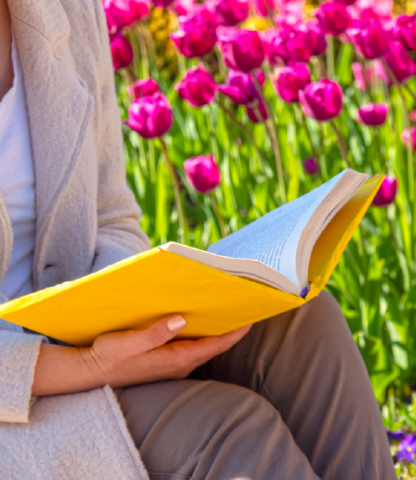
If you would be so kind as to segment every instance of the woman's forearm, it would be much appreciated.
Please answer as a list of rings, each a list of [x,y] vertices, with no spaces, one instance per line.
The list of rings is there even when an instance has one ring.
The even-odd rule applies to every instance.
[[[34,380],[32,388],[32,396],[41,396],[62,394],[79,392],[101,387],[106,383],[96,375],[94,375],[84,357],[84,350],[77,348],[67,347],[55,345],[47,345],[41,344],[40,351],[35,371]]]

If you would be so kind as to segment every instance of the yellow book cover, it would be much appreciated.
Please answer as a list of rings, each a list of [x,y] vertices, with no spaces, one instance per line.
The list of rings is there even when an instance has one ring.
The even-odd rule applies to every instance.
[[[274,271],[278,282],[283,276],[264,263],[255,259],[238,261],[233,259],[236,266],[240,268],[238,275],[230,273],[227,258],[205,252],[201,262],[173,252],[169,248],[159,247],[124,260],[96,273],[37,292],[9,302],[0,306],[0,318],[73,345],[88,346],[101,333],[126,329],[145,329],[157,320],[172,314],[181,314],[187,319],[187,326],[179,335],[187,338],[218,335],[300,306],[318,294],[323,288],[382,182],[383,177],[365,178],[360,173],[360,180],[349,193],[343,193],[336,209],[329,200],[336,189],[345,190],[340,181],[334,182],[328,194],[317,200],[332,214],[328,215],[324,209],[317,215],[317,207],[306,222],[306,226],[317,223],[318,216],[325,217],[317,239],[313,239],[312,229],[304,228],[301,235],[305,250],[311,250],[306,267],[308,289],[306,291],[299,282],[289,282],[285,291],[270,285],[269,279]],[[208,264],[204,257],[210,255],[215,265],[224,262],[223,270]],[[251,266],[244,275],[245,262],[251,262]],[[297,259],[303,256],[297,252]]]

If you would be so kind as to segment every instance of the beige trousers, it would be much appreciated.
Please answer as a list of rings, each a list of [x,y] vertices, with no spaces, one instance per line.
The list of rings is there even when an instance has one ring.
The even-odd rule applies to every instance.
[[[127,388],[119,393],[119,400],[132,435],[153,480],[358,480],[392,480],[396,478],[382,421],[363,362],[338,305],[330,294],[323,292],[320,296],[300,308],[255,324],[247,336],[229,351],[215,358],[195,371],[189,379],[156,383]]]

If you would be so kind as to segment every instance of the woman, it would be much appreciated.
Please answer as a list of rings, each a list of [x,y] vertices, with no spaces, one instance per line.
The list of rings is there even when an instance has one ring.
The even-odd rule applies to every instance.
[[[295,480],[324,479],[382,480],[395,478],[384,429],[366,372],[337,303],[325,292],[304,307],[218,338],[170,342],[187,323],[182,317],[164,319],[144,332],[131,331],[101,335],[88,350],[63,346],[0,320],[0,479],[112,479],[216,479]],[[8,0],[0,0],[0,280],[2,301],[85,275],[148,248],[148,240],[138,227],[139,210],[125,182],[121,130],[114,88],[106,27],[100,0]]]

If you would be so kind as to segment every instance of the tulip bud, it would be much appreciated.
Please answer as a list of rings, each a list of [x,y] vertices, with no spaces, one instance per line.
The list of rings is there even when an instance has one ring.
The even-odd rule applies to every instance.
[[[306,173],[310,175],[314,175],[318,173],[319,169],[319,165],[315,157],[311,157],[304,160],[303,165]]]
[[[154,94],[160,92],[159,87],[156,81],[151,78],[143,80],[139,80],[135,82],[127,87],[128,94],[135,99]]]
[[[221,181],[221,177],[219,169],[212,155],[208,157],[204,156],[197,156],[189,159],[184,162],[184,169],[188,180],[197,191],[201,193],[208,193],[217,187]]]
[[[387,176],[386,175],[379,189],[372,202],[372,205],[380,207],[386,206],[392,203],[396,197],[397,191],[397,179]]]
[[[384,57],[386,62],[396,77],[399,83],[403,83],[416,74],[416,65],[411,56],[406,51],[402,44],[396,41],[394,41],[389,43],[389,48]],[[385,69],[382,63],[376,60],[376,74],[387,83],[391,85],[393,82],[389,74]]]
[[[125,37],[118,33],[113,38],[110,45],[113,63],[114,72],[121,68],[124,68],[131,64],[133,60],[133,51],[131,45]]]
[[[338,83],[331,81],[328,79],[323,79],[321,80],[307,85],[304,90],[299,91],[299,97],[304,113],[308,116],[314,118],[319,121],[328,121],[338,116],[342,109],[343,96],[341,88]]]
[[[249,12],[249,5],[248,0],[214,0],[213,4],[212,9],[216,17],[218,24],[224,26],[228,27],[232,27],[244,21],[248,18]]]
[[[383,125],[386,119],[388,108],[387,104],[383,103],[379,104],[369,103],[359,108],[359,116],[358,120],[362,123],[369,126],[379,126]]]
[[[414,124],[416,121],[416,110],[412,110],[414,111],[411,111],[409,117],[410,115],[410,119]]]
[[[261,123],[268,118],[267,112],[264,103],[259,100],[257,100],[257,104],[254,106],[250,106],[248,104],[246,108],[248,117],[253,123]]]
[[[284,68],[276,72],[277,77],[276,88],[280,97],[288,103],[299,102],[299,91],[304,89],[310,82],[311,76],[309,71],[305,64],[301,63],[302,64],[294,64]]]
[[[401,15],[397,17],[394,27],[391,29],[391,34],[394,40],[400,41],[406,49],[412,51],[416,50],[416,16],[405,15]]]
[[[240,30],[236,28],[227,28],[223,27],[219,33],[219,39],[224,56],[225,63],[229,68],[247,73],[255,69],[260,67],[264,59],[264,49],[259,35],[257,31],[245,30]]]
[[[316,21],[310,21],[298,28],[305,30],[309,36],[309,42],[311,50],[311,56],[318,56],[322,54],[326,51],[327,46],[327,42],[325,36],[325,34],[320,23]]]
[[[217,25],[212,13],[205,8],[198,8],[183,17],[179,17],[179,29],[175,32],[171,34],[171,38],[180,52],[185,56],[189,58],[198,57],[202,57],[213,49],[217,39],[216,32]]]
[[[148,0],[104,0],[103,5],[107,18],[111,17],[111,21],[117,25],[117,29],[120,30],[131,25],[137,21],[144,19],[149,14],[150,6]]]
[[[389,39],[387,33],[378,20],[373,19],[356,22],[348,31],[348,35],[360,54],[367,59],[374,59],[382,57],[387,52],[389,44]]]
[[[407,146],[409,146],[409,142],[411,142],[412,147],[413,145],[413,150],[416,151],[416,126],[411,126],[410,131],[407,129],[403,131],[401,136],[403,141],[406,145]]]
[[[231,99],[235,103],[238,105],[249,105],[259,99],[259,96],[254,82],[251,75],[241,72],[230,70],[227,77],[227,84],[218,86],[219,91]],[[257,79],[262,86],[265,80],[263,71],[256,69],[255,74]]]
[[[129,111],[129,119],[125,122],[130,128],[138,133],[145,139],[149,139],[163,136],[171,127],[173,119],[172,110],[165,96],[160,93],[157,93],[151,96],[147,96],[137,99],[130,104]]]
[[[192,69],[186,72],[185,76],[175,87],[180,97],[187,101],[195,107],[201,107],[213,101],[217,91],[217,87],[215,81],[210,74],[203,69],[198,67],[193,67]]]
[[[357,62],[352,62],[351,66],[356,84],[358,89],[362,91],[366,91],[366,82],[369,83],[372,81],[372,72],[371,67],[367,67],[363,70],[361,64]]]
[[[281,66],[285,64],[288,59],[285,52],[281,52],[279,47],[281,39],[279,30],[275,29],[267,29],[267,30],[260,32],[260,36],[265,54],[265,58],[273,68],[277,66]]]
[[[333,0],[322,3],[318,8],[316,15],[324,31],[333,36],[337,36],[343,33],[347,30],[349,23],[349,18],[347,9],[345,4]]]

